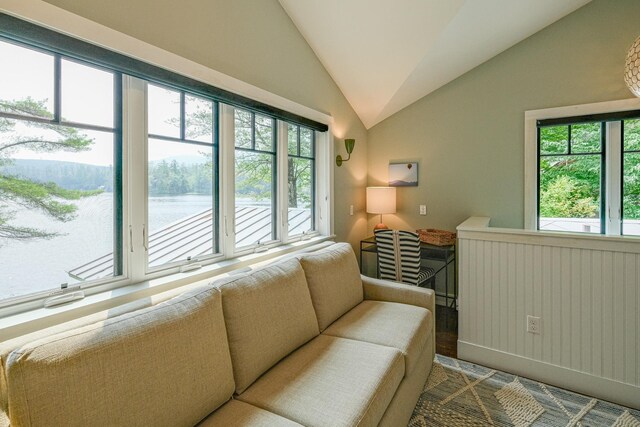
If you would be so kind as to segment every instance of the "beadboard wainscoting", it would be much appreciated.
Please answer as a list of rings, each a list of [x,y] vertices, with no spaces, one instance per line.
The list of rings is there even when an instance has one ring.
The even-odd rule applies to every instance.
[[[510,372],[632,407],[640,409],[640,242],[639,238],[530,231],[489,227],[489,218],[472,217],[458,227],[459,309],[459,329],[458,352],[459,358]],[[528,315],[540,318],[540,334],[527,333]]]

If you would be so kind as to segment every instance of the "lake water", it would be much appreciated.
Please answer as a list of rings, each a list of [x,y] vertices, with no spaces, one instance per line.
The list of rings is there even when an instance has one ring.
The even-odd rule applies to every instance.
[[[61,234],[49,240],[40,239],[23,242],[5,240],[0,243],[0,299],[56,288],[62,283],[67,282],[71,285],[74,281],[67,275],[68,271],[111,252],[113,245],[113,203],[112,194],[106,193],[77,201],[77,215],[74,220],[66,223],[56,221],[34,210],[16,209],[15,224],[34,227]],[[180,219],[211,208],[211,196],[185,195],[186,196],[154,197],[149,198],[149,228],[151,232]]]

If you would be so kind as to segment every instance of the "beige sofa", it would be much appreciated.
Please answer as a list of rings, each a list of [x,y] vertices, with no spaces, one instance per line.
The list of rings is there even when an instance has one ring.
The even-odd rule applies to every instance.
[[[406,426],[431,368],[435,345],[435,296],[428,290],[360,276],[355,256],[348,244],[335,244],[325,249],[199,287],[152,306],[90,324],[7,343],[0,349],[3,422],[16,426],[353,426]]]

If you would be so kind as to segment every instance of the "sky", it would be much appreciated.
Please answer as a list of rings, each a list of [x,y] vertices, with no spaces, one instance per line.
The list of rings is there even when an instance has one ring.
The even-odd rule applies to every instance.
[[[64,59],[61,62],[61,114],[65,120],[84,124],[107,127],[113,127],[113,118],[114,74],[75,62]],[[20,100],[28,97],[43,102],[47,110],[52,114],[54,98],[54,56],[0,41],[0,56],[3,60],[0,69],[0,100]],[[13,159],[33,159],[67,161],[102,166],[111,166],[113,162],[113,137],[112,133],[90,130],[80,130],[95,141],[90,150],[76,153],[59,151],[50,153],[39,153],[29,150],[17,150],[10,154]],[[155,85],[148,85],[149,133],[179,138],[179,127],[173,123],[180,117],[180,94]],[[208,150],[204,147],[152,139],[149,144],[148,157],[150,162],[168,158],[202,156],[201,152]],[[26,122],[17,121],[13,133],[0,135],[0,139],[14,139],[21,136],[38,134],[43,136],[56,137],[55,132],[36,130]],[[185,106],[187,115],[199,109],[212,109],[212,102],[187,95]],[[207,136],[199,136],[198,140],[210,142]]]

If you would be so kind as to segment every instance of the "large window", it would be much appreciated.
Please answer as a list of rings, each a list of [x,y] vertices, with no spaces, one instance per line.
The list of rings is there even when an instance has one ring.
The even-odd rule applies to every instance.
[[[603,123],[587,123],[570,125],[539,127],[539,230],[591,232],[600,233],[604,228],[604,219],[602,215],[604,166],[603,144],[604,140]]]
[[[120,77],[117,73],[74,61],[62,56],[0,40],[0,56],[3,60],[0,78],[0,300],[77,284],[97,282],[122,274],[122,222],[120,100]]]
[[[288,123],[288,136],[287,140],[288,154],[287,172],[288,208],[288,232],[289,236],[304,234],[314,230],[315,179],[315,143],[314,132],[310,129]]]
[[[276,191],[277,179],[276,160],[277,150],[275,126],[275,120],[255,113],[235,108],[234,120],[235,138],[235,244],[237,248],[263,244],[277,239],[276,214]]]
[[[614,235],[640,235],[640,118],[640,110],[628,109],[617,112],[611,109],[616,105],[626,106],[634,101],[618,102],[571,107],[565,110],[585,112],[584,116],[562,117],[565,109],[542,110],[526,113],[535,117],[535,146],[537,163],[535,201],[535,228],[541,230],[579,232]],[[530,212],[531,204],[528,192],[525,204],[526,212]],[[533,119],[527,118],[527,129],[533,128]],[[533,222],[525,218],[526,225],[531,226]],[[530,183],[531,173],[527,171],[526,176]],[[527,139],[533,141],[530,132]],[[531,168],[531,163],[527,161],[527,168]],[[560,116],[553,117],[554,112]]]
[[[211,100],[155,85],[147,84],[148,100],[148,203],[147,207],[149,235],[144,237],[148,240],[148,264],[151,268],[182,261],[195,261],[218,252],[217,219],[217,146],[215,138],[215,112],[218,105]]]
[[[165,69],[115,52],[126,48],[107,50],[0,13],[0,236],[0,316],[40,307],[50,297],[81,289],[86,295],[144,282],[154,287],[154,279],[204,267],[212,272],[219,261],[235,259],[224,263],[226,269],[240,256],[303,240],[317,234],[330,235],[329,200],[330,159],[327,125],[188,77],[192,74],[207,75],[183,68],[180,75],[168,70],[183,67],[171,55]],[[310,109],[287,102],[295,110],[307,114]],[[264,92],[265,98],[281,104],[280,98]],[[160,279],[163,285],[184,276]],[[313,112],[314,116],[329,120],[328,116]],[[47,301],[57,303],[66,298],[54,298]],[[275,251],[260,258],[275,256]],[[138,293],[139,286],[128,289]],[[72,294],[82,299],[82,292]]]
[[[623,234],[640,236],[640,119],[633,119],[631,120],[625,120],[623,124],[623,129],[622,190],[623,188],[622,201],[623,210],[622,217],[622,230]]]

